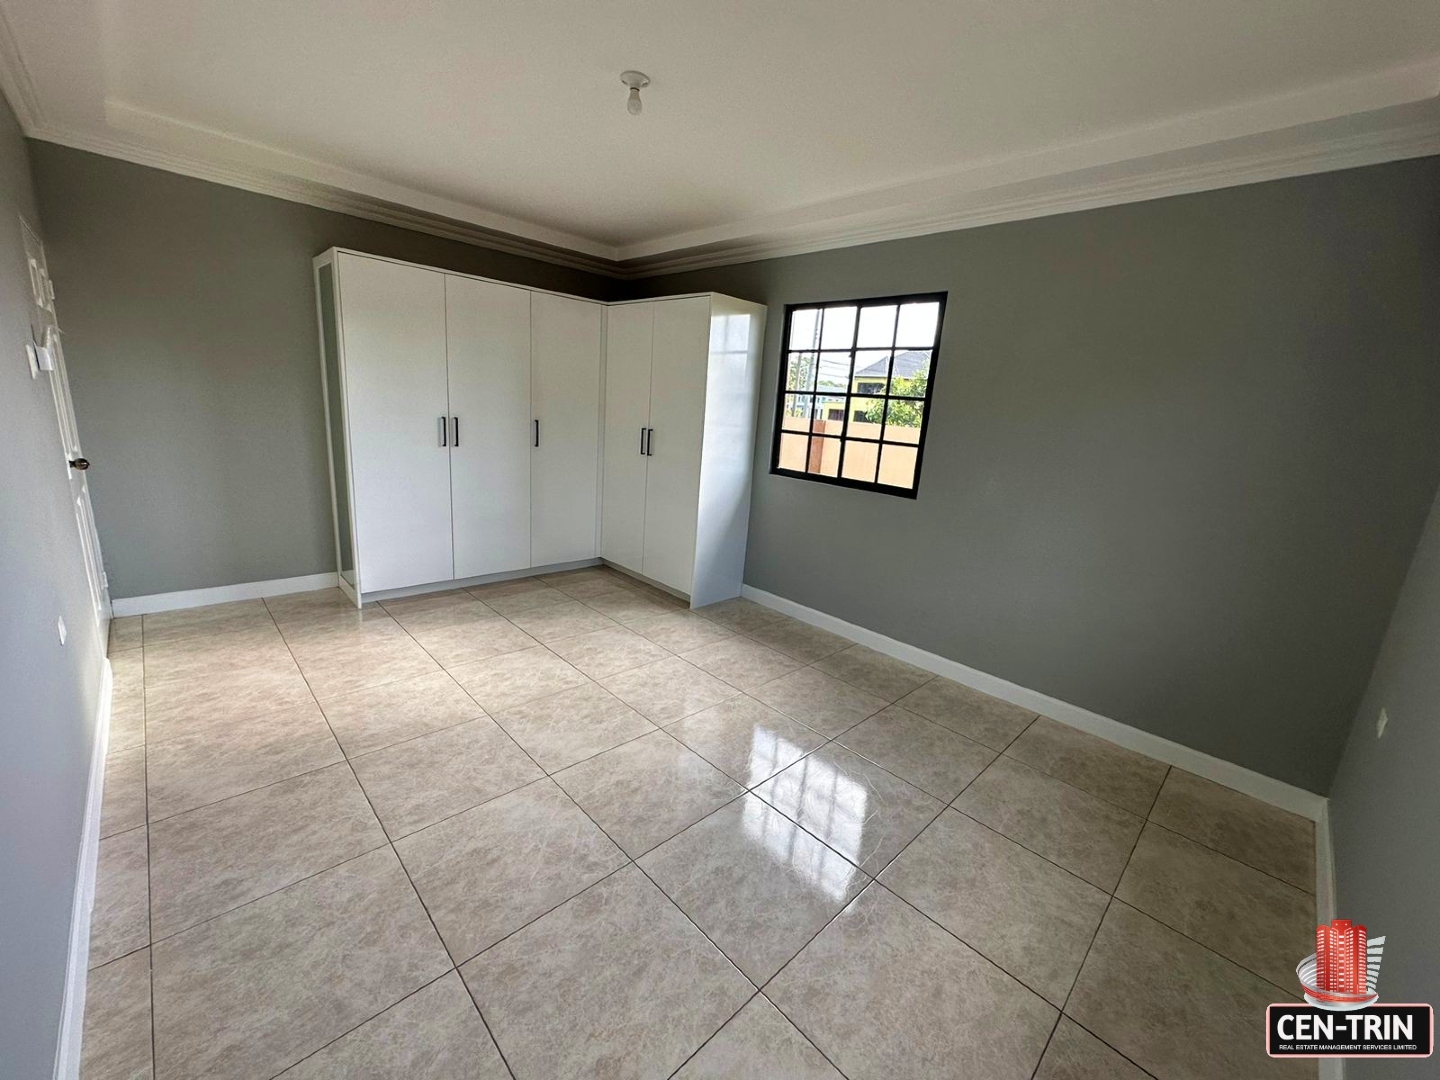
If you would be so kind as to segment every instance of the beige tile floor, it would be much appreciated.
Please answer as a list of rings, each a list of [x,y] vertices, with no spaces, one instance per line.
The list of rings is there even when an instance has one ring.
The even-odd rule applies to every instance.
[[[1313,834],[1308,822],[758,606],[733,600],[693,614],[666,595],[604,568],[371,605],[360,613],[332,591],[114,621],[111,646],[115,688],[82,1066],[86,1080],[230,1078],[778,1078],[1066,1080],[1314,1077],[1313,1066],[1269,1061],[1260,1048],[1264,1005],[1294,998],[1293,967],[1314,933]]]

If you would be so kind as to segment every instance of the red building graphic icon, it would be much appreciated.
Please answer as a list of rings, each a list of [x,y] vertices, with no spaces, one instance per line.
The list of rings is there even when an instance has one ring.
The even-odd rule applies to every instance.
[[[1312,1004],[1331,1010],[1349,1010],[1363,1007],[1377,1001],[1376,986],[1385,938],[1368,939],[1367,929],[1342,918],[1316,928],[1316,953],[1302,961],[1297,970],[1307,1000]]]

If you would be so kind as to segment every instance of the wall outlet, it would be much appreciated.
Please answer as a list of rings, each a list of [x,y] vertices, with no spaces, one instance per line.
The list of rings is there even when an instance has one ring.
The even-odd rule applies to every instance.
[[[1388,714],[1384,708],[1381,708],[1376,724],[1376,735],[1377,739],[1383,737],[1389,722]]]

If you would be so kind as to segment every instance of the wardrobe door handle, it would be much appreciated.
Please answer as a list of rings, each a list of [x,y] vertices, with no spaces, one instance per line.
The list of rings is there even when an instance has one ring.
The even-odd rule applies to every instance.
[[[458,448],[460,444],[459,439],[459,424],[458,416],[452,417],[452,436],[451,443],[452,447]]]
[[[647,429],[646,452],[646,456],[653,456],[653,441],[654,429],[652,427]]]
[[[533,419],[533,447],[538,448],[540,444],[540,421],[537,419]]]
[[[448,440],[447,436],[448,430],[448,426],[447,417],[441,416],[439,419],[439,445],[442,449],[448,446]]]
[[[645,446],[646,440],[646,428],[642,426],[640,430],[640,439],[639,452],[641,456],[644,456],[646,452]]]

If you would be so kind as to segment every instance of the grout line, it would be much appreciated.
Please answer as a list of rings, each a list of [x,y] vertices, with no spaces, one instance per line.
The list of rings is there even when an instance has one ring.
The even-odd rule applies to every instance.
[[[461,980],[462,987],[465,986],[463,978],[459,973],[458,967],[435,922],[434,919],[414,883],[408,867],[405,864],[398,851],[395,847],[394,838],[390,837],[388,830],[385,827],[374,807],[372,799],[347,758],[346,757],[345,762],[346,767],[359,790],[369,806],[373,817],[380,828],[382,834],[386,839],[385,845],[389,850],[397,865],[399,865],[411,889],[412,894],[424,912],[432,928],[436,941],[440,943],[446,957],[450,962],[450,970],[455,972]],[[466,989],[467,996],[470,996],[472,1004],[480,1018],[482,1023],[491,1039],[492,1045],[494,1045],[507,1071],[511,1074],[512,1080],[514,1080],[514,1074],[504,1054],[503,1050],[495,1040],[490,1030],[489,1024],[478,1004],[474,1002],[473,995],[469,995],[468,986]],[[341,744],[335,736],[333,728],[318,699],[314,694],[313,688],[311,688],[311,694],[315,699],[315,703],[325,721],[327,727],[330,731],[332,737],[339,748]],[[409,635],[409,631],[401,624],[397,623],[403,631],[414,640],[413,635]],[[307,687],[309,687],[309,680],[306,678],[302,669],[301,674],[306,680]],[[292,658],[299,667],[298,660],[294,658],[293,650],[291,650]],[[393,1008],[398,1002],[386,1007]],[[364,1021],[368,1023],[370,1019],[374,1019],[373,1016]],[[379,850],[378,846],[377,848],[371,850]],[[287,640],[287,650],[289,645]],[[375,1016],[381,1015],[376,1013]]]
[[[318,1047],[306,1053],[303,1057],[281,1069],[279,1073],[274,1074],[269,1080],[273,1080],[298,1066],[356,1031],[361,1027],[389,1011],[450,975],[454,971],[454,967],[404,995],[395,1002],[379,1012],[362,1020],[349,1029]]]
[[[1035,1080],[1041,1066],[1058,1030],[1060,1024],[1064,1018],[1063,1012],[1059,1012],[1056,1017],[1041,1053],[1030,1073],[1030,1080]]]
[[[942,803],[940,811],[925,824],[924,827],[920,829],[903,844],[882,866],[876,870],[876,872],[872,874],[860,868],[854,861],[835,850],[823,837],[821,837],[800,822],[796,821],[783,811],[766,800],[757,795],[757,798],[762,798],[762,801],[765,802],[765,805],[776,811],[777,813],[781,813],[787,820],[790,820],[799,829],[823,845],[826,849],[832,851],[851,865],[856,865],[858,870],[868,879],[859,891],[850,900],[843,904],[815,934],[814,934],[783,964],[782,967],[773,975],[765,981],[764,986],[772,984],[776,978],[778,978],[780,974],[789,967],[789,965],[795,961],[814,941],[832,923],[859,898],[866,890],[868,890],[870,887],[877,885],[884,891],[893,896],[970,949],[980,956],[1009,978],[1021,985],[1026,985],[1015,976],[977,950],[975,947],[944,927],[937,921],[884,883],[878,879],[884,872],[886,872],[889,868],[903,853],[938,820],[943,816],[945,809],[955,809],[959,813],[965,813],[953,805],[968,790],[969,786],[979,779],[979,777],[982,775],[994,764],[994,761],[998,761],[1001,756],[1007,756],[1009,749],[1014,745],[1014,739],[1007,743],[1006,748],[999,752],[998,756],[966,784],[965,787],[962,787],[961,792],[956,795],[955,799],[952,799],[949,803],[945,803],[944,800],[935,800]],[[844,735],[861,724],[864,723],[866,720],[868,720],[870,717],[860,719],[853,724],[849,728],[833,737],[827,737],[821,731],[815,733],[822,738],[823,741],[816,747],[809,751],[794,760],[793,762],[788,763],[786,766],[757,783],[747,787],[743,781],[736,781],[743,788],[743,791],[708,812],[698,819],[677,830],[675,833],[660,842],[653,845],[644,854],[648,854],[718,812],[734,802],[741,799],[744,799],[746,795],[755,794],[757,789],[807,758],[806,758],[833,744],[843,748],[846,752],[856,754],[857,756],[890,775],[895,776],[899,781],[915,788],[915,785],[911,781],[906,780],[905,778],[898,775],[887,769],[883,765],[880,765],[878,762],[870,762],[870,759],[866,758],[863,754],[859,754],[858,752],[852,750],[839,741]],[[581,890],[573,896],[567,898],[566,900],[561,901],[559,904],[554,905],[552,908],[537,916],[490,945],[479,953],[476,954],[478,957],[493,948],[501,942],[514,935],[537,922],[541,919],[545,918],[548,915],[557,909],[592,888],[602,881],[624,869],[630,865],[635,865],[646,878],[677,910],[681,911],[682,915],[685,915],[686,918],[727,961],[730,958],[721,950],[714,943],[713,939],[711,939],[709,936],[690,916],[684,912],[684,909],[669,896],[669,894],[640,865],[637,859],[632,858],[626,853],[623,848],[620,848],[618,844],[615,845],[626,861],[594,882],[592,882],[589,886]],[[454,725],[447,725],[446,728],[436,729],[438,731],[451,729],[462,724],[472,722],[483,717],[491,719],[492,722],[496,723],[497,727],[499,727],[516,747],[535,764],[537,768],[540,769],[540,771],[544,774],[542,777],[538,777],[531,781],[528,784],[523,784],[518,787],[464,809],[464,810],[458,811],[456,814],[448,815],[448,816],[424,826],[422,829],[415,830],[414,832],[405,835],[412,836],[470,810],[486,804],[504,796],[506,794],[511,794],[522,789],[522,788],[530,786],[531,784],[538,783],[542,779],[551,779],[554,782],[553,775],[545,770],[523,746],[515,738],[507,729],[505,729],[504,725],[499,723],[498,719],[487,711],[463,686],[461,688],[462,692],[465,692],[467,697],[470,697],[470,699],[475,702],[476,706],[481,710],[482,717],[475,717],[471,719],[454,724]],[[320,871],[317,871],[315,874],[312,874],[297,881],[289,883],[286,886],[283,886],[281,889],[271,890],[271,892],[264,895],[268,896],[283,890],[293,884],[298,884],[299,881],[308,880],[310,877],[318,876],[320,873],[324,873],[344,863],[379,849],[382,846],[390,847],[396,858],[400,862],[403,872],[405,873],[416,898],[420,901],[421,907],[425,911],[438,940],[442,943],[442,947],[444,947],[443,938],[439,935],[439,930],[430,914],[428,909],[424,902],[423,898],[420,897],[418,890],[410,876],[408,867],[405,866],[403,859],[399,858],[398,851],[395,849],[395,839],[403,839],[403,838],[395,838],[395,839],[389,838],[388,833],[385,833],[387,838],[384,844],[378,845],[366,852],[359,854],[359,855],[352,856],[350,859],[342,860],[340,863],[334,864],[334,866],[328,867]],[[703,754],[701,754],[686,744],[667,730],[667,727],[670,725],[660,725],[643,716],[643,714],[640,714],[638,711],[635,713],[644,719],[650,724],[653,730],[645,732],[636,736],[632,739],[627,739],[625,741],[617,745],[598,752],[571,764],[564,766],[562,769],[557,769],[556,774],[581,763],[582,761],[592,760],[604,753],[608,753],[611,749],[617,749],[619,746],[627,745],[629,743],[652,734],[657,730],[666,731],[666,734],[670,735],[671,738],[678,745],[684,747],[688,752],[696,754],[696,756],[702,759],[713,768],[716,768],[721,775],[727,775],[727,778],[734,780],[715,765],[707,760]],[[320,703],[311,686],[305,674],[303,668],[300,668],[298,660],[290,643],[289,639],[286,636],[284,631],[275,619],[267,604],[266,605],[267,614],[270,616],[273,623],[283,642],[291,659],[302,676],[313,701],[318,708],[322,716],[324,718],[328,730],[330,730],[332,738],[335,738],[334,729],[324,711],[324,707]],[[1115,902],[1117,902],[1118,899],[1113,894],[1113,890],[1107,892],[1107,901],[1105,911],[1102,914],[1100,921],[1097,923],[1095,933],[1092,935],[1089,947],[1086,950],[1085,957],[1082,958],[1080,967],[1077,968],[1076,977],[1066,995],[1065,1003],[1061,1006],[1059,1016],[1068,1016],[1064,1011],[1073,995],[1075,985],[1079,982],[1079,975],[1088,959],[1091,950],[1096,940],[1098,938],[1099,931],[1107,916],[1108,917],[1108,912]],[[1150,815],[1154,812],[1154,807],[1157,805],[1162,790],[1166,781],[1168,779],[1170,770],[1167,768],[1166,774],[1162,777],[1161,785],[1157,789],[1153,799],[1149,811],[1142,818],[1139,819],[1142,822],[1142,827],[1132,844],[1123,869],[1115,887],[1118,889],[1120,880],[1123,880],[1125,871],[1128,869],[1142,834],[1145,825],[1150,823]],[[1135,908],[1137,911],[1139,911],[1147,917],[1154,919],[1160,924],[1237,967],[1239,967],[1255,977],[1265,982],[1267,985],[1273,986],[1265,977],[1258,974],[1237,963],[1235,961],[1229,960],[1227,957],[1225,957],[1209,947],[1199,942],[1173,927],[1170,927],[1164,920],[1143,911],[1143,909]],[[776,650],[777,652],[780,652],[781,655],[786,656],[787,659],[795,660],[798,666],[790,671],[785,672],[770,680],[766,680],[767,684],[795,673],[795,671],[798,671],[807,668],[815,668],[818,671],[820,669],[816,666],[833,655],[838,655],[838,652],[843,652],[845,650],[838,650],[837,653],[832,653],[829,656],[821,657],[819,659],[807,662],[791,656],[783,652],[783,650]],[[759,989],[754,994],[751,994],[734,1014],[711,1033],[711,1035],[690,1056],[686,1058],[686,1061],[689,1061],[692,1058],[709,1042],[720,1030],[723,1030],[726,1024],[748,1005],[753,1002],[756,996],[765,996],[763,992],[763,986]],[[135,828],[147,827],[147,889],[149,888],[149,871],[150,871],[150,862],[149,862],[149,839],[150,835],[148,831],[151,822],[149,820],[149,798],[148,798],[149,792],[148,792],[148,784],[149,784],[149,778],[148,778],[148,749],[145,760],[146,761],[146,774],[145,774],[145,807],[146,807],[146,820],[144,826],[135,826]],[[1177,830],[1173,830],[1172,828],[1166,830],[1182,836],[1184,839],[1190,840],[1200,846],[1210,851],[1215,851],[1219,855],[1233,859],[1235,862],[1242,864],[1277,881],[1283,880],[1274,877],[1274,875],[1268,874],[1268,872],[1264,871],[1258,867],[1252,867],[1246,862],[1239,860],[1227,854],[1225,852],[1220,852],[1182,833],[1179,833]],[[369,797],[369,793],[365,791],[363,784],[360,784],[358,776],[354,773],[353,765],[348,755],[344,755],[343,746],[339,742],[338,738],[335,739],[337,747],[341,749],[343,760],[349,770],[349,772],[371,807],[372,814],[374,814],[373,804]],[[597,821],[560,785],[557,782],[555,786],[558,787],[566,796],[595,827],[614,843],[613,837],[612,839],[603,827],[601,827]],[[151,955],[151,969],[152,969],[152,975],[151,976],[150,990],[151,990],[151,1050],[152,1050],[152,1063],[154,1059],[154,1051],[155,1051],[155,1036],[154,1036],[154,1028],[155,1028],[155,1016],[154,1016],[154,979],[153,978],[153,951]],[[1045,770],[1037,769],[1037,772],[1100,801],[1106,805],[1114,806],[1115,805],[1076,786],[1059,777],[1054,777],[1050,773],[1046,772]],[[987,825],[986,823],[978,821],[977,819],[970,818],[970,815],[965,814],[970,820],[976,821],[976,823],[1020,847],[1026,851],[1030,851],[1030,849],[1026,847],[1000,831],[1000,830],[992,828],[991,826]],[[758,639],[752,638],[749,634],[745,634],[730,628],[723,625],[723,624],[717,624],[727,631],[725,631],[768,648],[773,648],[773,646],[765,645],[763,641],[758,641]],[[175,815],[171,815],[170,818],[181,816],[181,814],[193,812],[194,810],[200,810],[209,806],[214,806],[231,798],[238,798],[242,794],[249,794],[250,792],[241,792],[233,796],[227,796],[227,799],[217,800],[216,802],[193,808]],[[494,1039],[493,1033],[481,1012],[482,1023],[485,1025],[487,1032],[489,1034],[494,1044],[496,1046],[497,1052],[499,1052],[502,1058],[502,1061],[505,1061],[506,1067],[509,1069],[509,1064],[503,1053],[503,1050],[500,1048],[499,1043]],[[1030,852],[1043,860],[1080,880],[1085,880],[1067,868],[1047,858],[1045,856],[1039,855],[1039,853]],[[395,680],[390,681],[382,684],[376,684],[376,687],[370,687],[370,686],[358,688],[356,691],[350,691],[346,693],[359,693],[374,689],[382,685],[389,685],[410,678],[417,676],[405,676]],[[298,777],[314,773],[330,767],[331,765],[337,765],[341,763],[339,760],[312,770],[307,770],[306,773],[297,774],[296,777],[286,777],[285,779],[295,779]],[[868,693],[869,691],[865,691],[864,687],[858,685],[838,676],[823,671],[820,673],[828,675],[831,678],[837,678],[840,682],[846,683],[848,685],[862,691]],[[725,700],[734,700],[735,696],[743,696],[743,697],[749,697],[753,701],[759,700],[751,696],[750,690],[736,687],[737,695],[733,695]],[[143,649],[145,648],[144,642],[142,641],[140,648],[141,649],[141,663],[142,663],[142,708],[144,707],[144,701],[143,701],[143,690],[145,685],[145,679],[144,679],[144,652]],[[599,680],[592,679],[586,675],[588,682],[580,685],[594,684],[594,685],[602,685],[602,689],[605,689],[607,693],[611,694],[613,697],[616,697],[617,700],[621,700],[623,702],[623,699],[618,698],[619,697],[603,687],[603,685],[599,682]],[[396,623],[415,644],[419,645],[421,643],[411,634],[408,628],[396,620]],[[800,720],[798,718],[788,716],[783,710],[774,710],[784,717],[802,725],[803,727],[810,728],[803,721]],[[690,715],[678,718],[676,720],[670,721],[670,724],[677,724],[690,717],[696,715],[697,713],[705,711],[705,708],[709,708],[710,706],[692,712]],[[565,690],[568,690],[575,687],[567,687],[552,694],[545,694],[531,701],[539,701],[565,692]],[[423,734],[400,740],[390,746],[400,745],[416,738],[422,738],[426,734],[433,734],[435,732],[424,732]],[[451,970],[454,970],[458,974],[458,968],[459,968],[460,962],[456,962],[453,956],[451,956],[448,947],[446,948],[447,957],[451,959]],[[435,661],[438,664],[441,670],[445,672],[451,679],[452,681],[455,681],[459,685],[458,680],[455,680],[454,675],[451,674],[450,669],[438,661]],[[549,643],[536,640],[538,647],[546,648],[552,656],[560,656],[549,648]],[[515,621],[505,614],[495,613],[499,618],[505,619],[507,621],[523,631],[523,628],[521,628],[514,621]],[[390,748],[388,746],[378,748],[356,756],[358,758]],[[1059,1017],[1056,1022],[1056,1026],[1051,1031],[1050,1037],[1047,1039],[1047,1048],[1049,1043],[1055,1036],[1056,1032],[1058,1031]],[[631,631],[632,633],[637,633],[628,624],[620,623],[618,620],[612,620],[617,625]],[[259,787],[250,789],[251,791],[257,790],[274,785],[274,783],[283,783],[284,780],[274,781],[271,784],[265,784],[265,785],[260,785]],[[819,1047],[818,1044],[815,1044],[813,1040],[809,1040],[815,1046],[815,1049],[825,1057],[827,1061],[830,1059]],[[685,610],[677,608],[675,611],[665,611],[660,613],[661,616],[670,614],[676,614]],[[659,646],[672,656],[683,656],[664,646]],[[211,919],[218,918],[220,915],[228,914],[229,911],[237,910],[238,907],[246,906],[246,905],[238,905],[237,908],[232,908],[230,910],[210,917]],[[1306,892],[1293,885],[1289,882],[1281,882],[1290,888],[1299,892]],[[399,1001],[393,1003],[374,1015],[380,1014],[394,1007],[399,1004]],[[568,598],[589,608],[590,606],[578,598],[568,597],[568,594],[565,594]],[[381,603],[382,610],[385,611],[385,616],[394,619],[394,615],[387,609]],[[886,702],[882,709],[877,711],[883,711],[883,710],[896,704],[896,702]],[[932,674],[920,684],[921,686],[937,677]],[[434,656],[424,649],[423,645],[419,647],[434,661]],[[152,939],[144,948],[152,948],[155,943]],[[916,790],[932,798],[933,796],[929,796],[928,792],[924,792],[921,788],[916,787]],[[369,1019],[373,1019],[373,1016],[362,1022],[361,1024],[356,1025],[356,1028],[363,1026],[363,1024],[369,1021]],[[1132,811],[1119,807],[1131,816],[1135,816]],[[926,720],[929,723],[935,724],[936,722],[922,716],[921,719]],[[1156,822],[1157,828],[1166,829],[1166,826]],[[265,897],[256,897],[250,901],[247,904],[254,902]],[[150,745],[148,739],[140,745],[147,747]],[[151,905],[147,904],[147,917],[150,915]],[[113,963],[115,961],[124,957],[116,957],[106,963]],[[765,685],[764,683],[751,688],[751,690],[758,690],[762,685]],[[655,661],[646,661],[644,664],[636,665],[637,667],[645,666],[645,664],[655,662]],[[462,985],[466,985],[467,993],[470,991],[468,985],[464,983],[463,976],[462,976]],[[1042,1000],[1045,1000],[1049,1004],[1048,999],[1044,998],[1044,995],[1037,994]],[[798,1025],[794,1024],[794,1021],[791,1020],[792,1026],[795,1026],[797,1030],[800,1030]],[[938,727],[945,728],[945,730],[951,730],[951,729],[945,728],[945,725],[936,724]],[[477,1013],[480,1013],[478,1002],[475,1005]],[[476,597],[475,599],[481,603],[484,603],[484,601],[479,597]],[[216,635],[226,633],[226,631],[213,632]],[[633,712],[633,706],[629,706],[628,702],[624,703],[627,708],[631,708]],[[320,1049],[324,1049],[324,1047],[317,1048],[317,1050],[311,1052],[311,1054],[318,1052]],[[767,995],[765,998],[774,1007],[773,1001],[770,1001]],[[125,955],[130,955],[139,950],[133,950]],[[956,734],[960,734],[963,739],[969,737],[957,732]],[[464,963],[468,963],[470,960],[474,960],[475,957],[469,958],[469,960],[466,960]],[[1123,901],[1118,901],[1124,906],[1133,906],[1125,904]],[[426,986],[433,984],[436,980],[431,980],[431,983],[427,983]],[[411,996],[411,994],[407,994],[401,1001]],[[546,583],[546,587],[554,588],[554,586],[550,586],[549,583]],[[331,1045],[335,1040],[325,1044],[326,1046]],[[517,612],[517,615],[523,615],[525,612]],[[202,920],[202,923],[210,921],[210,919]],[[1011,756],[1011,760],[1020,760]],[[1044,1051],[1042,1051],[1041,1060],[1043,1060]],[[625,669],[626,671],[634,670],[634,668]],[[598,609],[590,608],[592,611],[598,611]],[[568,663],[568,661],[564,661],[563,657],[560,657],[562,661]],[[522,703],[524,706],[532,702]],[[612,674],[621,674],[623,672],[617,672]],[[1035,723],[1033,717],[1030,723]],[[470,994],[473,1004],[473,994]],[[1018,740],[1019,734],[1023,734],[1023,731],[1016,736]],[[383,824],[382,824],[382,833],[386,831],[383,829]],[[378,814],[375,815],[378,823]],[[774,708],[773,706],[767,706],[768,708]],[[201,925],[201,922],[193,925]],[[177,934],[185,931],[177,931]],[[781,1010],[782,1015],[787,1015],[783,1013],[783,1010]],[[143,634],[143,623],[141,629]],[[851,648],[853,646],[847,646],[846,648]],[[191,929],[191,927],[187,927],[186,930]],[[413,990],[411,993],[419,992]],[[287,1068],[293,1067],[293,1064],[291,1066],[287,1066]],[[603,612],[599,612],[601,615],[604,615]],[[777,619],[784,616],[777,616]],[[764,702],[760,702],[762,705],[765,705]],[[133,830],[121,830],[124,831],[133,831]],[[173,938],[175,935],[168,935]],[[744,977],[744,973],[741,972],[741,975]],[[625,588],[621,585],[617,587]],[[253,628],[243,628],[243,629],[253,629]],[[177,639],[177,640],[187,640],[187,639]],[[169,820],[169,818],[159,820]],[[730,961],[732,966],[736,966]],[[153,935],[153,923],[152,923],[152,930]],[[638,593],[638,590],[632,590]],[[497,656],[506,654],[497,654]],[[987,747],[987,749],[993,749],[993,748]],[[1083,1028],[1083,1025],[1077,1025]],[[653,644],[659,645],[658,642]],[[606,618],[610,618],[609,616],[605,616]],[[160,644],[168,644],[168,642]],[[1031,989],[1027,986],[1027,990]],[[1072,1022],[1075,1022],[1074,1020],[1071,1018]],[[1103,1044],[1104,1040],[1100,1040]],[[1037,1070],[1039,1063],[1037,1062]],[[442,975],[440,978],[443,978],[444,975]],[[424,989],[423,986],[419,989]],[[340,1038],[343,1038],[344,1035],[342,1035]],[[705,618],[705,616],[698,617]],[[564,639],[557,639],[557,640],[564,640]],[[482,658],[482,659],[489,659],[489,658]],[[873,695],[879,697],[880,695]],[[113,834],[120,835],[120,833]],[[754,985],[753,981],[750,983]],[[1035,991],[1031,990],[1033,994]],[[346,1032],[345,1034],[349,1034],[349,1032]],[[1027,728],[1030,726],[1028,723]],[[688,612],[694,614],[694,612]],[[195,636],[201,636],[201,635],[195,635]],[[578,635],[572,635],[573,636],[578,636]]]

